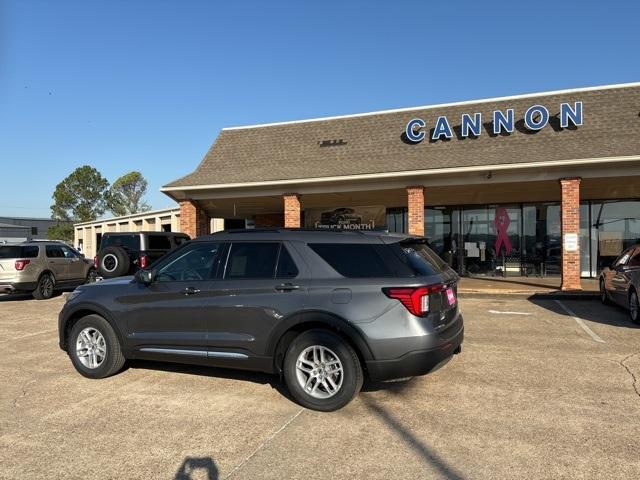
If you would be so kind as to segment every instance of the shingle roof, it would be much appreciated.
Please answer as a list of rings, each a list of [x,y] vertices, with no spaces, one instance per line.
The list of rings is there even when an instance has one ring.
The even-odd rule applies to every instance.
[[[499,100],[492,100],[360,115],[222,130],[212,146],[194,172],[168,184],[165,188],[299,179],[472,166],[524,163],[528,162],[640,155],[640,84],[569,91]],[[452,126],[459,126],[462,113],[482,112],[484,127],[480,137],[432,142],[426,140],[415,145],[402,140],[406,123],[415,116],[424,119],[430,129],[439,115],[446,115]],[[552,118],[559,112],[560,102],[583,101],[584,125],[572,130],[554,128],[550,125],[535,133],[528,132],[520,124],[526,109],[535,104],[542,104],[548,108]],[[510,135],[493,137],[488,133],[493,110],[515,108],[516,131]],[[321,146],[327,140],[341,145]]]

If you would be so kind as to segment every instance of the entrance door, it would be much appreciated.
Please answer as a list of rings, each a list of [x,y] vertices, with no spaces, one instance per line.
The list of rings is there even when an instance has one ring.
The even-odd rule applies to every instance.
[[[488,205],[490,206],[464,207],[462,213],[462,226],[460,246],[462,256],[461,267],[462,274],[475,275],[485,275],[518,276],[522,274],[520,246],[521,210],[519,206],[507,205]]]

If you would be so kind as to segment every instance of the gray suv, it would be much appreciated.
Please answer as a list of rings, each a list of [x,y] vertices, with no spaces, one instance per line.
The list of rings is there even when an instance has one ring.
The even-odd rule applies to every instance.
[[[457,304],[457,275],[430,249],[423,237],[373,232],[274,229],[229,231],[201,237],[180,246],[138,274],[81,286],[71,293],[59,316],[59,346],[67,352],[76,370],[88,378],[103,378],[120,371],[126,359],[148,359],[225,367],[281,374],[294,398],[304,407],[328,412],[343,407],[359,392],[364,378],[381,381],[422,375],[439,367],[461,350],[464,323]]]

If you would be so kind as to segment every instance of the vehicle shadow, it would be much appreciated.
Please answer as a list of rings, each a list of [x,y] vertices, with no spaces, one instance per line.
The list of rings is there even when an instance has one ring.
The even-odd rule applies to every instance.
[[[228,379],[256,383],[262,385],[268,385],[293,402],[295,402],[289,393],[284,382],[279,376],[265,373],[223,368],[201,365],[194,365],[164,362],[148,360],[129,360],[126,368],[162,371],[183,374]]]
[[[598,300],[571,300],[570,298],[559,300],[546,299],[533,296],[527,300],[535,305],[557,314],[572,317],[574,316],[583,320],[616,327],[634,329],[640,328],[640,326],[633,323],[630,319],[626,310],[616,305],[604,305]]]
[[[16,293],[12,294],[0,294],[0,302],[24,301],[27,300],[35,300],[32,294],[28,293]],[[66,289],[62,290],[55,290],[52,296],[51,299],[59,297],[68,292],[72,291],[72,289]]]
[[[362,401],[366,408],[377,416],[391,429],[400,437],[405,444],[417,453],[425,463],[435,468],[443,478],[458,480],[464,479],[463,475],[459,472],[442,458],[431,448],[413,434],[410,429],[403,425],[401,421],[398,419],[382,405],[374,400],[370,395],[361,395]]]
[[[211,457],[186,457],[174,476],[174,480],[192,480],[196,479],[217,480],[219,479],[219,474],[217,466]]]
[[[0,302],[22,301],[27,300],[32,300],[33,298],[34,297],[30,294],[4,294],[0,295]]]
[[[193,375],[250,382],[262,385],[268,385],[290,401],[296,403],[283,380],[278,375],[265,373],[197,365],[164,362],[149,360],[128,360],[125,369],[136,369],[161,371],[189,375]],[[413,387],[413,378],[387,382],[373,382],[365,378],[361,392],[389,391],[394,394],[402,394]]]

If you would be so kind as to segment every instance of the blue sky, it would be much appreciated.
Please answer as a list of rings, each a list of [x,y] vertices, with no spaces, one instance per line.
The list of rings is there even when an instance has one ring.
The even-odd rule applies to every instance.
[[[149,181],[148,201],[155,209],[172,205],[171,200],[157,190],[165,183],[193,171],[222,127],[291,120],[550,90],[640,81],[640,3],[612,1],[460,2],[410,1],[241,1],[72,1],[0,0],[0,215],[50,216],[51,195],[57,183],[77,167],[89,163],[111,181],[131,170],[140,170]]]

